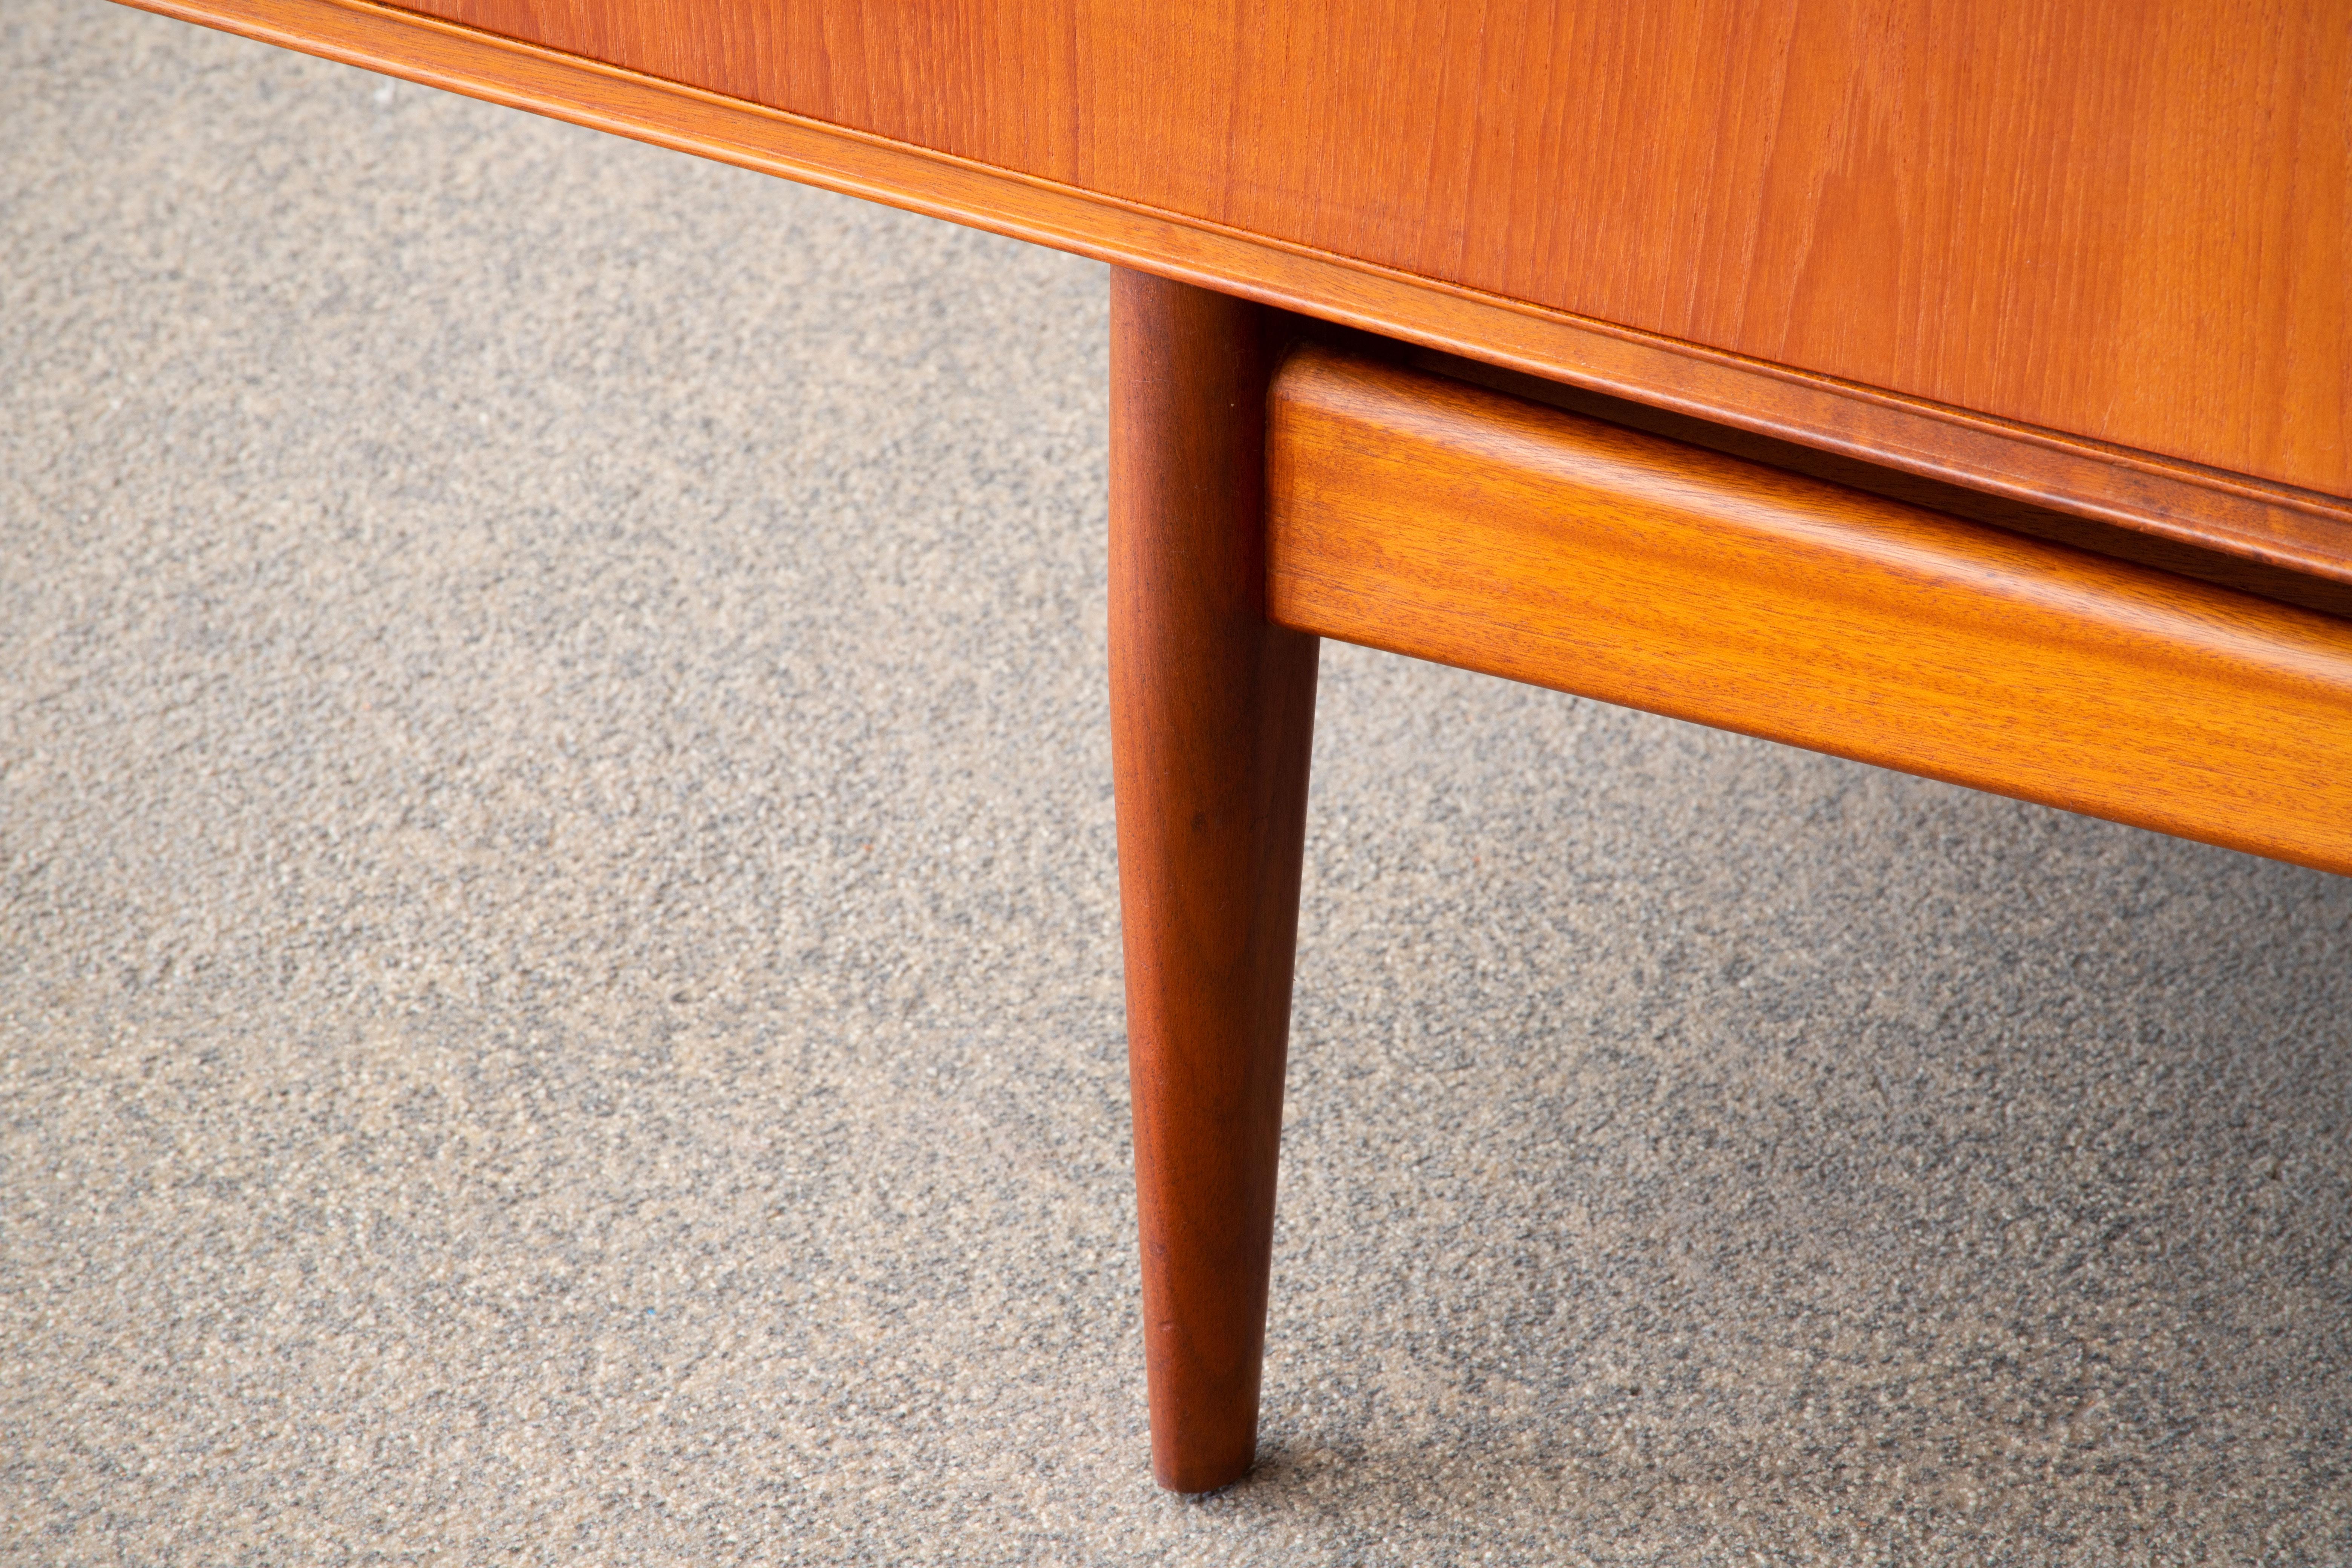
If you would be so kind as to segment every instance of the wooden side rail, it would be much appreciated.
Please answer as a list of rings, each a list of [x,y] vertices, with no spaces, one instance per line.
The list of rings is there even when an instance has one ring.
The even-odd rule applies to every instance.
[[[1269,391],[1268,613],[1279,624],[2333,871],[2352,872],[2352,622],[1999,531],[1423,374],[1311,345],[1294,350]]]

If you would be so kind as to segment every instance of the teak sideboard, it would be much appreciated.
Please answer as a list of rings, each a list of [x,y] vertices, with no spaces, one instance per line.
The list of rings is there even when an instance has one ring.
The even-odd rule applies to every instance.
[[[132,0],[161,13],[1113,263],[1110,679],[1153,1468],[1162,1486],[1200,1492],[1238,1479],[1254,1451],[1318,637],[1337,637],[2343,873],[2352,861],[2352,11],[2339,0]]]

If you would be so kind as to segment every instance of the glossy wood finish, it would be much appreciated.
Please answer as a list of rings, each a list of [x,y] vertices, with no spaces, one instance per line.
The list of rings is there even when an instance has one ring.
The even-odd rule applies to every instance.
[[[1174,278],[1669,412],[2202,551],[2231,554],[2281,571],[2352,584],[2352,501],[1860,385],[1269,238],[1064,184],[1027,177],[359,0],[135,0],[146,8],[427,83]],[[2325,329],[2292,328],[2319,343],[2304,366],[2327,364]],[[2201,397],[2242,374],[2232,369],[2221,382],[2174,376]],[[2333,210],[2323,199],[2305,215],[2324,232]]]
[[[1285,625],[2338,872],[2352,872],[2352,623],[1973,524],[1426,374],[1312,346],[1292,354],[1276,382],[1269,431],[1269,612]]]
[[[1114,274],[1112,312],[1110,668],[1118,826],[1153,1464],[1160,1485],[1187,1493],[1217,1489],[1243,1475],[1254,1456],[1318,650],[1318,639],[1268,624],[1264,609],[1264,414],[1273,312],[1205,290],[1122,270]]]
[[[1743,429],[1367,334],[1309,321],[1307,331],[1337,348],[1487,387],[1518,397],[1788,470],[2014,532],[2063,543],[2341,616],[2352,616],[2352,584],[2275,565],[2241,552],[2223,552],[2155,532],[2125,527]]]
[[[1437,5],[1393,0],[410,0],[415,9],[845,127],[1433,279],[2020,421],[2330,491],[2352,489],[2346,393],[2352,21],[2340,0],[1458,0]]]

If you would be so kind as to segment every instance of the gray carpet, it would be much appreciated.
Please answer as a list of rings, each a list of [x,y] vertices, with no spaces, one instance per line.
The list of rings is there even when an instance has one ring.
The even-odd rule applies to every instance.
[[[1206,1500],[1155,1493],[1145,1463],[1104,688],[1104,268],[82,0],[4,0],[0,147],[0,1557],[10,1563],[2347,1563],[2352,1544],[2352,882],[1338,646],[1326,652],[1260,1471]]]

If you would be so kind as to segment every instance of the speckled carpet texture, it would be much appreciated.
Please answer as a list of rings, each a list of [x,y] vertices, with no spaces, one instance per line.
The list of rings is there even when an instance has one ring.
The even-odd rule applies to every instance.
[[[2352,882],[1347,647],[1325,647],[1259,1469],[1204,1500],[1158,1493],[1147,1469],[1105,688],[1106,269],[1092,264],[84,0],[0,0],[0,1563],[2352,1563]]]

